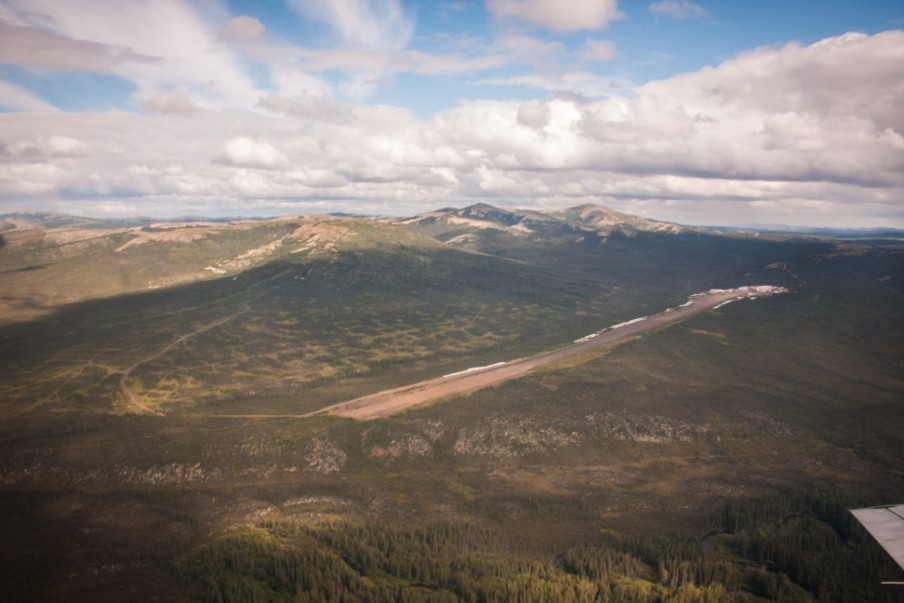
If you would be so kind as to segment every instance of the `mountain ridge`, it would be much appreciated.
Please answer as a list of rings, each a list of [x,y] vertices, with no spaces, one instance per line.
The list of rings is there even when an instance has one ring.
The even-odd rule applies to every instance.
[[[621,213],[601,205],[587,204],[563,209],[539,211],[514,208],[501,208],[485,203],[480,203],[460,208],[446,208],[427,212],[399,220],[400,224],[416,227],[425,227],[434,232],[444,227],[446,232],[459,231],[459,235],[470,229],[494,229],[512,234],[527,234],[536,230],[549,232],[553,230],[561,233],[570,229],[598,233],[604,236],[616,231],[628,235],[638,232],[686,232],[689,228],[676,224],[657,221]]]
[[[499,208],[484,202],[460,208],[445,208],[405,218],[301,214],[262,219],[211,220],[105,220],[45,212],[0,215],[0,270],[7,290],[0,298],[0,321],[33,318],[60,304],[236,276],[243,271],[283,259],[295,259],[405,247],[428,249],[438,245],[513,261],[544,265],[549,269],[572,272],[575,278],[601,277],[606,270],[619,270],[619,263],[644,262],[643,255],[661,256],[661,268],[678,263],[685,253],[693,253],[695,264],[709,264],[706,255],[721,247],[743,246],[751,251],[759,244],[740,242],[759,239],[749,233],[720,233],[632,216],[598,205],[587,204],[569,208],[544,211]],[[676,255],[667,250],[675,245],[684,249]],[[788,238],[773,234],[774,241]]]
[[[19,212],[0,214],[0,233],[14,230],[80,228],[125,229],[166,225],[206,223],[223,225],[253,222],[257,223],[317,217],[343,219],[370,219],[405,224],[414,224],[427,219],[461,219],[463,223],[484,222],[479,227],[496,227],[502,229],[519,225],[538,224],[568,223],[588,230],[659,231],[681,232],[689,227],[672,223],[648,219],[616,211],[602,205],[588,204],[561,209],[537,210],[498,207],[485,203],[477,203],[460,208],[448,207],[406,217],[394,218],[356,213],[334,212],[327,214],[291,214],[274,217],[246,218],[242,217],[226,218],[187,217],[165,218],[136,217],[132,218],[95,218],[55,212]]]

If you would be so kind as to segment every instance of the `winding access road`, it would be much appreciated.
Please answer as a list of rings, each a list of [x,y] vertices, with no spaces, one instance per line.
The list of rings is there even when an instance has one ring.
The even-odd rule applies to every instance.
[[[715,290],[691,296],[686,304],[651,316],[642,317],[601,330],[564,347],[537,355],[482,367],[477,367],[409,385],[372,394],[329,406],[303,416],[333,415],[362,420],[383,418],[411,408],[454,396],[469,393],[519,377],[537,368],[583,352],[607,345],[650,330],[666,326],[679,320],[737,299],[758,297],[784,291],[778,288],[760,287],[743,287],[738,289]]]

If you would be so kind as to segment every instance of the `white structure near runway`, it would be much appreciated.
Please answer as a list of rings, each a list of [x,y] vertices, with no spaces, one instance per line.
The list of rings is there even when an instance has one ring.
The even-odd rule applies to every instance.
[[[728,293],[736,293],[736,296],[713,307],[714,310],[732,302],[744,299],[753,299],[789,292],[785,287],[770,285],[756,285],[754,286],[743,286],[732,289],[710,289],[709,291],[690,295],[688,301],[675,308],[669,308],[664,312],[670,312],[690,306],[698,298],[709,295],[718,295]],[[616,324],[575,340],[574,343],[580,343],[588,341],[610,331],[646,320],[650,316],[643,316],[628,321]]]

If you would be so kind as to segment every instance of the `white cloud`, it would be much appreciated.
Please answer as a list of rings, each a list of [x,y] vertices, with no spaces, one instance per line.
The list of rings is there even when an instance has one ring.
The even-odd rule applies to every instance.
[[[355,119],[352,108],[325,95],[299,95],[291,98],[275,96],[269,96],[261,99],[260,106],[271,111],[307,120],[341,124],[352,124]]]
[[[0,21],[0,63],[9,63],[52,70],[75,71],[108,72],[117,64],[129,62],[151,64],[160,61],[157,57],[137,53],[124,46],[113,46],[92,41],[71,39],[65,36],[31,27],[13,25]]]
[[[34,200],[113,204],[130,197],[130,205],[172,215],[263,213],[340,209],[378,213],[407,213],[482,199],[506,205],[548,207],[600,202],[653,217],[699,223],[780,222],[904,226],[904,120],[900,82],[904,80],[904,32],[845,35],[808,46],[754,49],[714,67],[635,87],[627,94],[611,88],[604,99],[568,94],[531,102],[473,100],[423,119],[397,107],[352,105],[321,94],[265,95],[256,111],[195,111],[191,119],[158,113],[0,114],[0,203],[8,205],[29,194]],[[537,79],[535,85],[581,88],[593,75],[576,73]]]
[[[308,73],[333,71],[377,77],[381,74],[413,73],[425,75],[441,75],[474,73],[518,65],[540,66],[554,64],[566,55],[566,48],[562,43],[547,41],[525,35],[508,34],[499,36],[491,45],[472,42],[462,45],[462,51],[437,54],[415,49],[400,49],[328,48],[324,49],[306,48],[294,48],[283,51],[295,58],[297,67]]]
[[[232,139],[224,145],[222,158],[226,163],[237,166],[257,168],[272,169],[284,166],[288,163],[286,156],[268,142],[244,136],[240,136]]]
[[[47,142],[48,149],[51,155],[57,157],[76,157],[83,153],[83,145],[79,140],[65,136],[51,136]]]
[[[557,41],[549,41],[523,34],[508,32],[499,36],[490,44],[469,39],[452,43],[452,52],[440,54],[407,48],[389,49],[355,47],[317,48],[286,47],[272,50],[272,54],[291,58],[291,62],[284,60],[272,68],[272,79],[278,89],[276,96],[289,97],[299,95],[330,95],[336,90],[348,98],[359,101],[368,98],[378,86],[400,73],[412,73],[429,76],[470,74],[522,65],[528,65],[544,71],[558,68],[568,55],[565,45]],[[344,73],[345,79],[330,86],[320,79],[336,72]],[[296,89],[284,85],[291,77],[307,83]]]
[[[275,96],[291,97],[310,96],[332,96],[332,87],[323,80],[301,70],[280,66],[273,69],[271,76],[275,89]]]
[[[8,82],[0,81],[0,108],[16,111],[47,112],[54,112],[58,111],[54,106],[32,93],[14,84]]]
[[[578,55],[585,60],[592,61],[608,61],[614,59],[616,55],[615,43],[607,40],[588,39],[578,52]]]
[[[395,52],[400,51],[407,46],[414,32],[414,20],[405,13],[399,0],[286,0],[300,15],[328,24],[339,38],[337,47],[326,50],[296,49],[307,62],[305,68],[314,70],[338,68],[346,72],[347,79],[337,87],[348,97],[361,101],[371,96],[386,74],[392,72],[389,68]]]
[[[414,30],[414,22],[403,10],[399,0],[288,0],[289,4],[300,13],[309,18],[315,19],[330,25],[340,36],[345,46],[360,47],[371,49],[403,49],[408,43]]]
[[[496,18],[513,18],[527,22],[537,26],[561,32],[584,30],[597,30],[606,28],[610,22],[624,16],[619,9],[616,0],[487,0],[487,8]]]
[[[63,3],[52,0],[7,0],[8,9],[20,22],[16,24],[31,28],[31,32],[42,30],[47,34],[40,44],[44,51],[42,61],[56,61],[67,68],[94,71],[105,70],[136,84],[135,97],[144,100],[162,91],[177,87],[190,90],[199,105],[214,107],[253,107],[259,96],[254,84],[232,52],[218,41],[218,30],[201,16],[197,8],[186,0],[168,0],[100,3],[92,0],[69,0]],[[74,51],[71,59],[60,58],[68,49]]]
[[[144,101],[142,105],[146,110],[157,113],[166,114],[172,114],[188,116],[194,113],[197,109],[188,96],[180,90],[168,90],[159,93]]]
[[[544,131],[550,120],[550,111],[548,103],[537,101],[528,102],[522,103],[517,112],[516,117],[518,124],[532,128],[538,131]]]
[[[403,52],[394,53],[389,68],[394,72],[409,72],[428,75],[439,75],[473,73],[507,66],[517,59],[503,50],[487,49],[486,53],[473,56],[458,54],[446,54],[440,55],[414,50],[407,50]]]
[[[707,15],[707,11],[701,6],[686,0],[661,0],[650,5],[648,10],[655,15],[665,15],[677,19],[685,19],[701,17]]]
[[[83,142],[73,137],[61,135],[53,135],[46,137],[42,134],[38,134],[33,138],[22,138],[0,147],[0,155],[11,159],[15,162],[37,164],[53,159],[77,158],[85,155],[86,147]]]
[[[555,73],[569,57],[564,44],[507,30],[490,42],[466,37],[452,41],[450,53],[407,48],[414,31],[414,18],[404,10],[399,0],[293,0],[292,5],[300,15],[327,23],[337,44],[318,48],[294,46],[272,35],[259,20],[246,14],[231,18],[218,0],[207,0],[204,9],[214,8],[202,16],[198,5],[187,0],[132,1],[103,4],[90,0],[72,0],[64,4],[51,0],[6,0],[4,15],[11,23],[1,23],[0,59],[31,69],[50,69],[115,74],[134,86],[133,100],[147,111],[188,115],[196,109],[240,108],[254,111],[263,97],[342,96],[359,101],[369,98],[382,85],[401,72],[427,75],[472,74],[526,64],[545,74]],[[8,87],[8,108],[37,107],[38,97]],[[613,51],[606,41],[594,41],[581,50],[588,60],[601,60]],[[577,7],[593,19],[600,6]],[[531,10],[548,10],[538,3]]]
[[[838,157],[851,156],[858,149],[889,144],[891,138],[881,143],[884,131],[904,132],[904,116],[898,109],[902,92],[895,82],[904,81],[904,31],[891,31],[874,35],[848,34],[803,47],[793,43],[779,49],[763,48],[745,53],[716,67],[648,84],[640,92],[662,99],[675,98],[688,115],[696,116],[699,131],[704,133],[703,121],[710,120],[709,131],[735,134],[733,145],[747,147],[756,141],[761,151],[772,150],[778,152],[802,151],[789,135],[780,140],[780,133],[796,129],[820,140],[826,153],[818,154],[810,141],[810,152],[797,155],[801,159],[825,159],[831,154]],[[895,150],[877,159],[879,165],[901,158]],[[877,165],[871,160],[861,169],[864,174],[872,172]]]
[[[265,28],[259,20],[253,17],[242,15],[232,19],[220,28],[219,33],[220,37],[227,40],[234,40],[244,42],[257,42],[262,38],[265,32]]]
[[[557,93],[572,93],[580,96],[593,97],[603,97],[625,91],[628,86],[626,82],[606,78],[588,71],[572,71],[562,73],[550,72],[495,78],[487,78],[476,81],[480,84],[500,86],[514,86],[547,90]]]

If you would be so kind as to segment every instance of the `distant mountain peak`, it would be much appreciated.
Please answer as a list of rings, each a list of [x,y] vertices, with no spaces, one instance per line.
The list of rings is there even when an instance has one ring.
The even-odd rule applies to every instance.
[[[676,224],[651,220],[619,212],[601,205],[587,204],[565,209],[542,211],[506,208],[501,208],[481,202],[458,209],[448,208],[418,215],[401,221],[402,224],[434,223],[441,221],[466,227],[464,221],[476,228],[495,228],[501,230],[514,229],[521,232],[529,231],[537,226],[550,226],[557,225],[605,233],[616,231],[630,234],[637,232],[684,232],[685,228]]]
[[[491,212],[508,211],[491,205],[486,203],[481,202],[459,209],[452,208],[451,211],[457,211],[475,213],[486,213]]]
[[[424,213],[400,221],[401,224],[414,225],[436,224],[441,223],[458,228],[491,229],[507,231],[528,231],[528,227],[523,224],[531,219],[549,220],[550,219],[537,212],[526,212],[522,210],[503,209],[484,203],[479,203],[461,208],[447,208]]]
[[[590,204],[586,204],[575,207],[550,211],[546,213],[569,224],[586,229],[603,232],[620,231],[628,233],[639,232],[660,232],[677,233],[686,231],[686,228],[677,224],[652,220],[616,211],[602,205]]]
[[[496,253],[510,245],[494,233],[502,233],[522,241],[532,237],[536,241],[582,242],[588,234],[605,240],[610,234],[617,233],[628,236],[643,232],[673,234],[687,231],[684,227],[674,224],[659,222],[622,213],[600,205],[588,204],[560,210],[541,211],[498,207],[481,202],[458,209],[450,208],[432,211],[401,220],[397,223],[416,229],[449,245],[474,251]]]
[[[107,220],[83,217],[60,213],[41,211],[35,212],[25,212],[0,214],[0,232],[13,230],[67,228],[90,228],[107,229],[141,225],[151,222],[148,218],[123,219]]]
[[[482,220],[506,227],[522,225],[522,229],[531,223],[544,222],[550,222],[550,217],[540,212],[528,210],[501,208],[484,203],[479,203],[452,212],[459,217]]]

